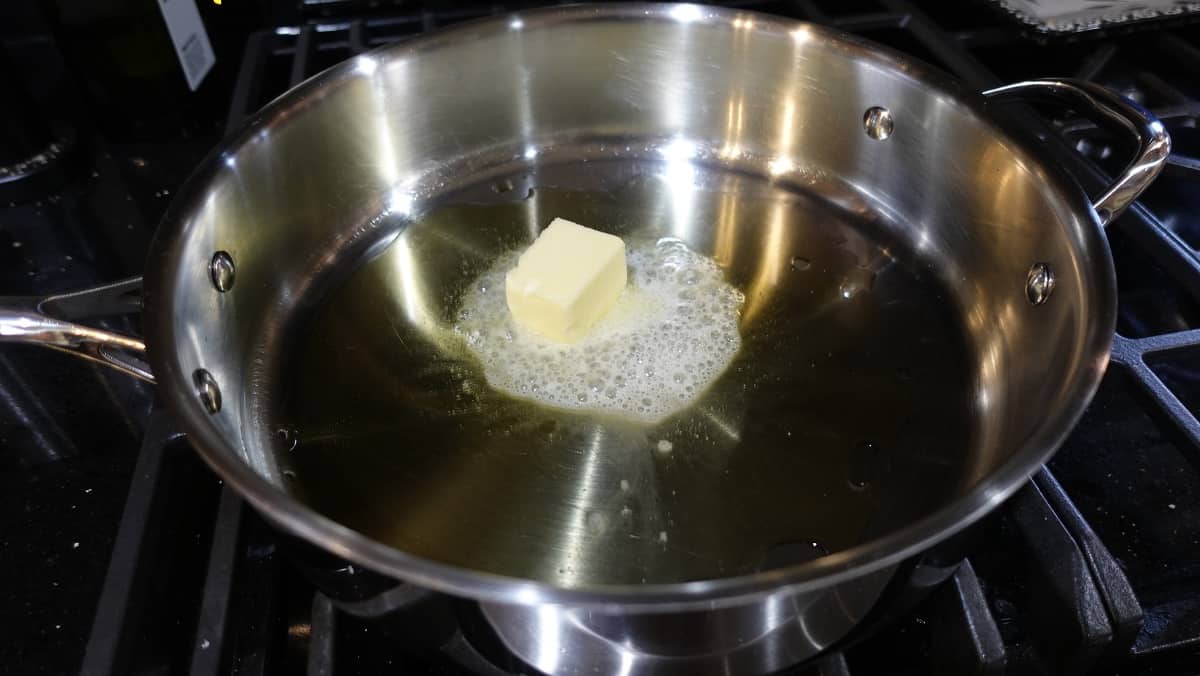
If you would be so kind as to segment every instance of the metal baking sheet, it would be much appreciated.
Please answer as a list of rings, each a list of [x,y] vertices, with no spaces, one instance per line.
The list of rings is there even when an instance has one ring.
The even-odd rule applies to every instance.
[[[1200,1],[1184,0],[989,0],[1023,23],[1041,32],[1058,34],[1077,33],[1138,22],[1168,18],[1180,18],[1187,15],[1200,13]]]

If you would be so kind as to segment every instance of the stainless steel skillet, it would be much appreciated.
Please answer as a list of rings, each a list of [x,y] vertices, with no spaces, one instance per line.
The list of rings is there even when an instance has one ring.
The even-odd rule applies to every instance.
[[[547,672],[767,672],[809,657],[840,638],[872,607],[899,564],[971,523],[1010,495],[1048,458],[1089,401],[1107,361],[1115,314],[1114,275],[1101,227],[1119,214],[1160,170],[1170,145],[1162,126],[1146,112],[1102,89],[1065,80],[1023,83],[989,93],[993,97],[1055,98],[1137,137],[1138,155],[1108,191],[1092,204],[1069,178],[1003,130],[987,100],[888,50],[818,27],[691,5],[602,5],[552,9],[464,25],[338,65],[271,103],[197,169],[158,230],[144,288],[145,344],[66,321],[129,304],[134,283],[53,299],[6,302],[0,337],[69,349],[159,383],[172,412],[205,459],[273,522],[342,556],[421,586],[480,600],[499,637],[535,667]],[[721,421],[739,440],[720,447],[727,459],[638,484],[646,502],[724,475],[753,478],[728,487],[736,502],[710,490],[673,515],[679,529],[669,547],[585,528],[600,489],[615,490],[631,463],[659,462],[630,454],[643,438],[612,427],[560,451],[558,465],[526,462],[480,432],[435,461],[421,455],[427,473],[395,473],[396,490],[412,498],[403,511],[321,504],[325,516],[306,505],[353,491],[308,496],[284,477],[294,463],[274,424],[281,397],[309,387],[287,379],[291,360],[335,289],[376,280],[397,311],[402,337],[425,338],[444,322],[447,261],[514,245],[512,232],[443,246],[424,215],[481,185],[528,182],[536,197],[513,209],[544,226],[552,195],[609,194],[663,196],[639,212],[649,224],[724,262],[765,318],[799,307],[789,265],[806,251],[892,252],[898,269],[924,270],[962,335],[958,379],[894,384],[891,401],[900,401],[907,387],[935,399],[965,425],[956,452],[947,439],[938,458],[958,458],[947,486],[909,482],[929,503],[861,500],[848,492],[830,500],[906,518],[857,523],[859,536],[829,546],[826,556],[770,558],[772,548],[841,518],[818,519],[812,496],[788,495],[785,488],[834,467],[835,443],[820,445],[823,461],[797,466],[807,447],[780,440],[751,444],[793,417],[792,433],[814,429],[790,386],[760,396],[786,405],[759,407],[753,395]],[[446,435],[423,437],[416,426],[387,452],[401,461]],[[795,374],[804,345],[788,343],[762,370]],[[408,382],[405,371],[363,368],[363,381]],[[863,305],[830,309],[851,330]],[[406,392],[439,391],[442,375],[414,383]],[[861,233],[840,244],[823,236],[832,228]],[[848,342],[860,332],[831,328],[826,340]],[[777,324],[745,322],[747,340]],[[386,531],[377,512],[393,516],[398,531]],[[622,189],[645,174],[657,181]]]

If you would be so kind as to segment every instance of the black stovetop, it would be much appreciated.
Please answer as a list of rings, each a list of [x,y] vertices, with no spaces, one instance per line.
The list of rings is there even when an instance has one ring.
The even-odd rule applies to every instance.
[[[1172,167],[1109,232],[1120,287],[1118,336],[1112,365],[1093,404],[1048,469],[981,525],[969,555],[952,580],[892,627],[797,673],[844,674],[925,674],[1195,673],[1200,670],[1200,427],[1193,412],[1200,406],[1200,181],[1200,27],[1177,24],[1068,41],[1038,42],[973,4],[957,3],[952,11],[903,0],[814,1],[727,3],[828,24],[895,47],[950,71],[976,90],[1035,76],[1076,76],[1099,82],[1141,101],[1165,120],[1177,144]],[[373,674],[528,673],[480,637],[471,604],[434,595],[419,596],[384,612],[330,601],[280,551],[280,537],[205,468],[153,402],[153,390],[52,352],[4,345],[0,356],[0,567],[10,578],[0,589],[0,672],[109,674]],[[229,117],[151,142],[125,142],[80,124],[72,181],[36,200],[0,205],[0,293],[49,293],[138,273],[153,224],[188,171],[223,132],[291,85],[349,56],[447,23],[528,6],[524,2],[451,9],[391,3],[368,18],[324,16],[251,34],[231,96]],[[1027,122],[1044,133],[1045,148],[1095,193],[1124,158],[1125,148],[1083,121],[1041,118],[1030,111]],[[316,3],[327,14],[357,3]],[[137,319],[125,319],[117,327],[133,331]],[[354,576],[348,564],[331,572]]]

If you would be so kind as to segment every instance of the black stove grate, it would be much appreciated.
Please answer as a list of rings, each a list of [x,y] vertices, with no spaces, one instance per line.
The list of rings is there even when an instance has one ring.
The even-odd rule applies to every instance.
[[[1143,102],[1167,122],[1177,143],[1169,171],[1109,232],[1120,285],[1118,334],[1111,368],[1092,407],[1050,466],[979,528],[984,535],[950,581],[895,626],[797,673],[842,674],[1069,674],[1128,670],[1150,674],[1193,673],[1200,665],[1200,428],[1195,415],[1200,397],[1200,166],[1200,29],[1189,27],[1064,43],[1031,43],[1016,29],[998,27],[969,4],[927,10],[907,0],[782,1],[724,3],[827,24],[889,45],[939,66],[978,90],[1030,77],[1071,75],[1104,84]],[[84,674],[169,673],[211,674],[526,673],[528,669],[478,640],[471,604],[402,588],[355,603],[335,603],[314,589],[279,551],[280,537],[205,470],[160,413],[146,435],[83,666]],[[528,2],[463,9],[426,9],[372,18],[323,18],[314,23],[256,33],[249,38],[228,118],[231,130],[267,101],[322,69],[366,50],[457,21],[520,9]],[[1028,109],[1019,116],[1093,195],[1123,158],[1120,146],[1085,121],[1045,118]],[[330,574],[355,575],[353,566],[345,565]],[[357,4],[324,4],[325,13]]]

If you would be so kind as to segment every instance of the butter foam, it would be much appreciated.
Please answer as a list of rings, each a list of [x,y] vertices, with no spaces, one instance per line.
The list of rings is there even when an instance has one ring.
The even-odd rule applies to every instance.
[[[515,265],[519,251],[500,258],[474,282],[462,299],[455,330],[481,364],[488,383],[495,389],[553,407],[610,414],[653,423],[693,404],[727,367],[740,348],[738,321],[744,296],[726,281],[722,269],[712,260],[693,251],[678,239],[627,241],[629,282],[612,311],[598,322],[585,337],[570,346],[549,341],[518,325],[509,314],[504,293],[505,273]]]

